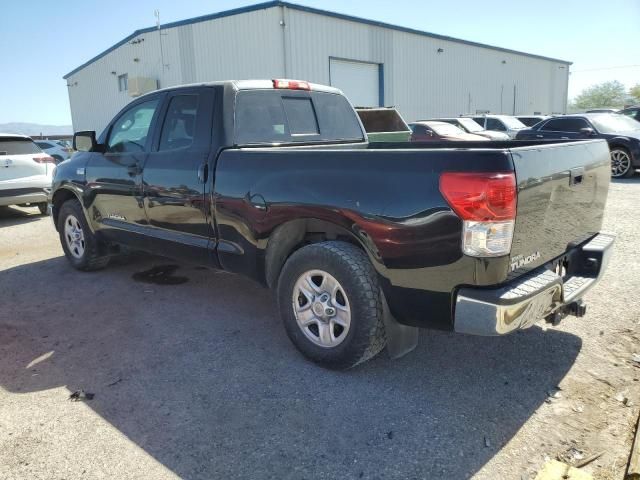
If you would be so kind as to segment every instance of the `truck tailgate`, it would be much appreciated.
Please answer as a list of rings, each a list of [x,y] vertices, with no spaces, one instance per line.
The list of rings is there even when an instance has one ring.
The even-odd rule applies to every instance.
[[[608,145],[603,139],[556,144],[524,147],[510,149],[515,169],[518,192],[517,213],[511,254],[510,269],[512,274],[521,274],[560,256],[571,246],[584,242],[600,231],[610,182],[610,161]]]

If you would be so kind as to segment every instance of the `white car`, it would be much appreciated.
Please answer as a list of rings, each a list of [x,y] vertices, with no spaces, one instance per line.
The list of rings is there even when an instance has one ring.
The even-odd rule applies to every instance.
[[[490,130],[486,130],[471,118],[465,117],[455,117],[453,118],[444,118],[436,119],[436,121],[443,121],[455,125],[468,133],[479,135],[494,141],[500,141],[509,140],[510,138],[506,133]]]
[[[73,149],[68,147],[60,141],[56,140],[34,140],[37,146],[52,157],[54,158],[56,164],[68,159],[71,155],[73,153]]]
[[[520,130],[528,128],[514,116],[504,115],[485,114],[487,115],[477,115],[470,117],[486,130],[493,131],[503,132],[507,134],[509,138],[514,139]]]
[[[0,134],[0,206],[16,205],[21,206],[37,206],[42,214],[47,214],[48,208],[48,195],[50,191],[52,182],[52,175],[55,165],[54,158],[45,153],[36,145],[32,139],[26,136],[14,134]]]

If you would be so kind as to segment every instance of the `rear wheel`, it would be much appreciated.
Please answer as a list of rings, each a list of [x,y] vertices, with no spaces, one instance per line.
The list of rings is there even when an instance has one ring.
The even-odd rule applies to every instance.
[[[285,264],[278,283],[278,303],[287,334],[296,347],[308,358],[325,367],[340,369],[350,368],[373,357],[383,349],[386,343],[382,309],[382,300],[375,270],[364,252],[350,243],[332,241],[306,246],[294,253]]]
[[[635,170],[632,166],[631,154],[626,149],[619,147],[615,147],[610,151],[611,161],[611,173],[613,178],[624,178],[634,176]]]
[[[58,229],[62,246],[67,258],[76,269],[86,271],[97,270],[105,267],[109,261],[109,256],[104,254],[106,250],[106,246],[96,238],[87,223],[81,206],[77,200],[69,200],[62,205],[58,218]]]

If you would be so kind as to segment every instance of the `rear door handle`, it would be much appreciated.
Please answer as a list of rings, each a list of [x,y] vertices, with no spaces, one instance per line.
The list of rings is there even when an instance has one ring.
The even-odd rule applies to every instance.
[[[536,138],[544,138],[543,135],[538,134],[537,133]]]

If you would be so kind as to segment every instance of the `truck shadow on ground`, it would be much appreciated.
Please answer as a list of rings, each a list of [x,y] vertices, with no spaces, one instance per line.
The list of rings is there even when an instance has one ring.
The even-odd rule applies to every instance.
[[[19,225],[31,222],[40,219],[42,215],[37,208],[33,207],[26,209],[21,209],[10,207],[0,206],[0,228]]]
[[[15,395],[64,386],[71,392],[82,388],[96,395],[86,404],[130,439],[181,478],[457,478],[468,478],[486,464],[532,416],[571,368],[582,345],[579,337],[555,330],[532,329],[503,338],[478,338],[439,332],[423,332],[418,349],[400,360],[390,361],[384,355],[347,372],[330,372],[305,361],[289,342],[280,323],[271,293],[241,277],[182,265],[177,272],[190,280],[180,285],[151,285],[132,281],[133,274],[170,261],[153,257],[132,258],[97,273],[84,274],[72,270],[61,257],[0,271],[0,288],[6,301],[0,311],[0,386]]]

